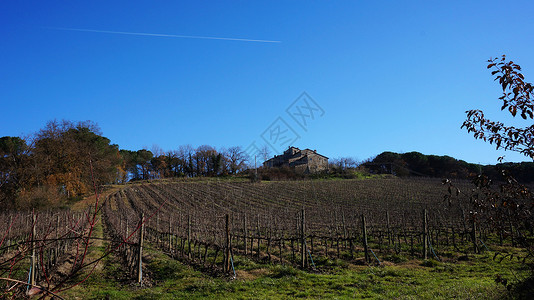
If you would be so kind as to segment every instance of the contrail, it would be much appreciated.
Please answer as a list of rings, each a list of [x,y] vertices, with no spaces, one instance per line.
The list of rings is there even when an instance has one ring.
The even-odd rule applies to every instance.
[[[68,28],[46,27],[47,28],[55,30],[73,31],[102,33],[127,35],[146,36],[160,37],[181,38],[200,39],[223,40],[234,41],[251,42],[274,43],[281,43],[281,41],[270,40],[248,39],[239,38],[219,37],[200,36],[178,35],[167,34],[151,33],[128,32],[116,31],[98,30],[88,29]]]

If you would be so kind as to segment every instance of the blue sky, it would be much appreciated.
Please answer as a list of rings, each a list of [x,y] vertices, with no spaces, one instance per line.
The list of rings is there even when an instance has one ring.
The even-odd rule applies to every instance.
[[[534,23],[532,1],[331,1],[193,1],[189,3],[174,1],[3,1],[0,5],[0,101],[3,113],[0,122],[0,136],[32,134],[52,119],[91,120],[99,124],[105,136],[124,149],[135,150],[156,145],[165,150],[173,150],[184,144],[224,147],[266,143],[262,136],[277,119],[299,136],[293,145],[315,149],[329,157],[352,156],[362,160],[386,151],[404,152],[417,151],[427,154],[448,155],[474,163],[496,163],[497,157],[506,154],[505,161],[520,161],[528,159],[512,152],[498,152],[490,145],[475,139],[460,128],[467,109],[480,108],[491,118],[507,121],[508,117],[498,109],[501,92],[486,69],[486,59],[504,54],[522,66],[527,81],[532,82],[534,77],[533,37]],[[305,127],[301,127],[286,111],[305,91],[317,104]],[[59,28],[280,41],[275,43],[135,35],[67,30]]]

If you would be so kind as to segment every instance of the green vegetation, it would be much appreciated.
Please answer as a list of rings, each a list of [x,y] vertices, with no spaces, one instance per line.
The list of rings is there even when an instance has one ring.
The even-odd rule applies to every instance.
[[[93,184],[99,185],[114,182],[117,175],[117,168],[120,162],[117,145],[110,144],[110,140],[100,135],[98,127],[90,122],[80,122],[76,123],[65,121],[61,122],[51,121],[30,139],[26,140],[16,137],[4,137],[0,139],[0,202],[1,206],[15,208],[47,208],[60,205],[68,198],[73,199],[85,195],[93,189]]]
[[[468,179],[482,173],[495,180],[502,180],[502,169],[510,173],[519,181],[525,183],[534,181],[534,162],[508,163],[501,163],[494,165],[481,165],[470,163],[447,156],[427,155],[417,152],[398,153],[390,152],[383,152],[370,161],[361,165],[374,174],[393,174],[400,177],[417,176],[447,178]]]
[[[112,258],[106,259],[104,268],[83,285],[72,289],[64,294],[67,298],[100,299],[196,299],[204,298],[213,299],[238,299],[261,298],[279,299],[290,298],[363,298],[386,299],[396,298],[407,299],[493,299],[518,297],[517,291],[508,291],[506,287],[496,282],[496,278],[505,278],[510,282],[517,282],[529,275],[529,271],[518,261],[506,259],[501,262],[493,260],[493,253],[469,256],[469,260],[459,261],[441,262],[430,260],[424,262],[403,259],[401,263],[385,262],[379,266],[371,266],[347,264],[327,271],[315,272],[305,272],[290,266],[261,264],[237,256],[235,261],[241,261],[236,267],[237,279],[208,275],[172,259],[158,251],[151,250],[147,252],[146,267],[150,277],[145,287],[139,287],[124,278],[120,265]]]

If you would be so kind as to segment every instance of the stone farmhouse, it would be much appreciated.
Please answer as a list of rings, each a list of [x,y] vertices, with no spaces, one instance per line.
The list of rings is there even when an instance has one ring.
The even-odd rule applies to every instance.
[[[294,168],[297,172],[308,173],[315,173],[323,171],[328,170],[328,157],[324,156],[320,154],[315,150],[306,149],[302,150],[298,148],[294,147],[289,147],[283,154],[277,155],[263,163],[263,168],[284,167],[284,166]]]

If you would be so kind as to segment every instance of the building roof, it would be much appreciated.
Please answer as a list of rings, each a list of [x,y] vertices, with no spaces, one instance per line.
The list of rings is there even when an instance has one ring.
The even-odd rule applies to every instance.
[[[286,152],[291,149],[295,149],[299,151],[298,152],[306,151],[307,150],[311,152],[316,155],[320,156],[324,158],[329,159],[329,158],[325,156],[318,153],[316,152],[318,151],[307,148],[302,150],[297,147],[291,146],[284,152],[284,153],[279,155],[275,155],[275,156],[265,161],[266,162],[273,160],[280,157],[283,157]],[[306,153],[305,155],[307,155]]]
[[[316,150],[312,150],[308,148],[307,148],[303,150],[308,150],[313,152],[315,154],[319,156],[323,157],[327,159],[329,159],[329,158],[325,156],[318,153],[317,152]]]

